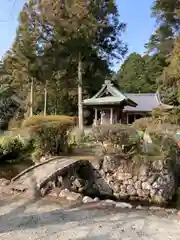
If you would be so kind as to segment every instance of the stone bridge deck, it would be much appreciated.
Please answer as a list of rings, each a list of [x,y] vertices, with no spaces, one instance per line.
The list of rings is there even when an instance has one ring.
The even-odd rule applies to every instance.
[[[45,162],[38,164],[35,165],[29,168],[22,172],[14,178],[11,181],[10,187],[14,190],[20,191],[31,190],[35,190],[33,189],[39,190],[50,180],[58,173],[58,176],[66,173],[70,167],[71,167],[76,164],[83,165],[88,162],[89,163],[88,161],[83,160],[76,160],[72,158],[64,157],[53,157]]]

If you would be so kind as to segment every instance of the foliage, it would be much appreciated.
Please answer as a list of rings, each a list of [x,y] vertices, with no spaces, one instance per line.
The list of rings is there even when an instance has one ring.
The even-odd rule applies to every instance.
[[[32,155],[31,155],[34,161],[38,161],[42,155],[58,155],[63,152],[63,153],[68,151],[69,149],[69,145],[68,138],[70,130],[74,127],[75,123],[74,119],[73,117],[63,116],[34,116],[29,118],[22,123],[22,127],[24,128],[28,128],[29,130],[30,139],[33,141],[33,146],[34,146],[33,150]]]
[[[170,57],[168,58],[168,62],[169,64],[164,70],[159,80],[159,86],[160,92],[162,99],[162,101],[168,104],[177,106],[180,104],[179,99],[180,78],[180,39],[176,39],[176,41],[172,52]]]
[[[143,131],[144,131],[149,128],[150,125],[151,127],[152,123],[157,124],[157,122],[154,122],[153,118],[151,117],[148,117],[144,118],[138,119],[133,122],[132,127],[138,130]]]
[[[82,61],[83,96],[92,96],[99,88],[104,80],[104,76],[109,76],[111,73],[110,66],[113,57],[122,57],[126,51],[126,47],[121,40],[121,35],[125,28],[125,24],[119,21],[117,8],[113,1],[106,1],[102,0],[97,4],[93,1],[88,1],[88,4],[84,4],[84,1],[67,1],[63,4],[59,1],[37,1],[29,0],[24,6],[19,18],[19,24],[16,37],[12,47],[4,57],[1,70],[4,76],[8,74],[9,78],[8,83],[14,87],[18,95],[23,99],[26,106],[27,115],[29,115],[28,111],[32,104],[29,104],[30,83],[34,82],[34,100],[33,105],[34,113],[38,114],[42,112],[44,107],[44,90],[47,89],[47,114],[60,114],[77,115],[77,75],[78,57],[80,52]]]
[[[91,135],[91,139],[94,141],[100,142],[101,143],[103,147],[105,152],[110,151],[117,153],[123,153],[125,152],[129,154],[138,151],[140,147],[140,139],[138,135],[137,131],[130,127],[124,125],[124,126],[120,124],[115,124],[117,125],[101,125],[94,128]],[[106,147],[111,147],[107,150]]]
[[[152,56],[146,55],[142,57],[141,55],[136,53],[132,53],[126,60],[122,65],[117,73],[114,78],[116,82],[120,87],[121,90],[128,93],[140,93],[140,92],[144,93],[155,92],[157,89],[157,85],[156,80],[157,78],[161,73],[165,65],[165,59],[161,57],[161,55],[160,54],[156,54]]]
[[[61,125],[66,124],[72,125],[72,126],[74,125],[76,121],[76,117],[72,117],[63,115],[49,115],[45,116],[41,115],[35,115],[26,119],[22,122],[22,127],[24,128],[33,127],[37,125],[37,126],[42,124],[54,122],[60,122]]]
[[[33,127],[31,132],[31,136],[33,137],[35,144],[35,150],[36,152],[40,150],[42,154],[42,156],[45,155],[58,155],[63,152],[68,152],[68,146],[69,148],[68,139],[68,132],[72,126],[73,125],[68,122],[66,124],[64,120],[63,122],[57,121],[59,122],[54,121],[54,122],[45,123],[41,123]]]
[[[24,141],[18,136],[10,136],[6,135],[8,136],[2,136],[0,139],[0,162],[2,163],[6,162],[7,163],[22,162],[26,162],[30,161],[30,152],[31,152],[33,148],[33,144],[32,141]]]
[[[149,51],[155,51],[153,50],[160,52],[164,55],[165,55],[169,54],[172,50],[172,49],[174,42],[174,37],[178,35],[180,28],[180,17],[179,4],[179,0],[170,0],[172,1],[166,0],[154,0],[154,2],[152,8],[152,13],[153,17],[155,17],[157,21],[157,28],[155,32],[151,37],[149,42],[147,45]]]

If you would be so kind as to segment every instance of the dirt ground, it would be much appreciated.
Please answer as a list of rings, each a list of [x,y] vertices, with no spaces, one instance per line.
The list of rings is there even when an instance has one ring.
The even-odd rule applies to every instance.
[[[65,201],[54,200],[47,198],[36,200],[16,194],[13,199],[10,196],[0,200],[0,239],[3,240],[31,240],[81,240],[104,240],[109,239],[116,240],[149,240],[180,240],[180,218],[175,214],[171,214],[164,211],[158,211],[138,210],[134,209],[128,210],[117,208],[108,207],[98,208],[89,204],[72,206],[72,203]]]

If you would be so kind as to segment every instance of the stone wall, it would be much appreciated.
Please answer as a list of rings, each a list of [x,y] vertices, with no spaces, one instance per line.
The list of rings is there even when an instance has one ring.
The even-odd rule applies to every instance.
[[[111,198],[115,198],[118,200],[136,200],[152,202],[161,204],[171,200],[176,190],[176,186],[175,175],[167,163],[166,165],[162,160],[158,160],[144,162],[129,160],[117,155],[115,156],[105,156],[103,160],[90,162],[88,161],[82,161],[83,164],[75,163],[67,168],[66,172],[60,175],[54,173],[53,178],[48,180],[46,185],[41,190],[41,194],[44,195],[54,188],[58,188],[59,190],[65,189],[82,194],[83,195]]]
[[[160,203],[164,203],[172,198],[175,192],[175,175],[167,163],[166,165],[162,160],[156,160],[151,162],[137,163],[133,163],[133,160],[128,160],[121,157],[115,156],[105,156],[104,159],[98,167],[94,164],[95,169],[99,171],[103,179],[113,191],[113,195],[118,199],[124,199],[137,200]]]

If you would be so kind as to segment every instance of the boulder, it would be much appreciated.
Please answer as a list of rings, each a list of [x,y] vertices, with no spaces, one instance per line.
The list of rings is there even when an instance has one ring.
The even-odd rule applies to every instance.
[[[96,180],[96,184],[98,188],[99,194],[102,195],[107,196],[111,196],[113,195],[113,191],[110,187],[105,181],[103,178],[100,178]]]
[[[122,202],[116,202],[116,207],[123,208],[127,208],[131,209],[132,207],[132,205],[128,203]]]
[[[83,203],[91,203],[95,201],[90,197],[88,196],[85,196],[82,200]]]
[[[79,200],[82,198],[82,195],[78,193],[71,192],[67,189],[64,189],[60,192],[59,197],[65,198],[70,201],[74,201]]]

